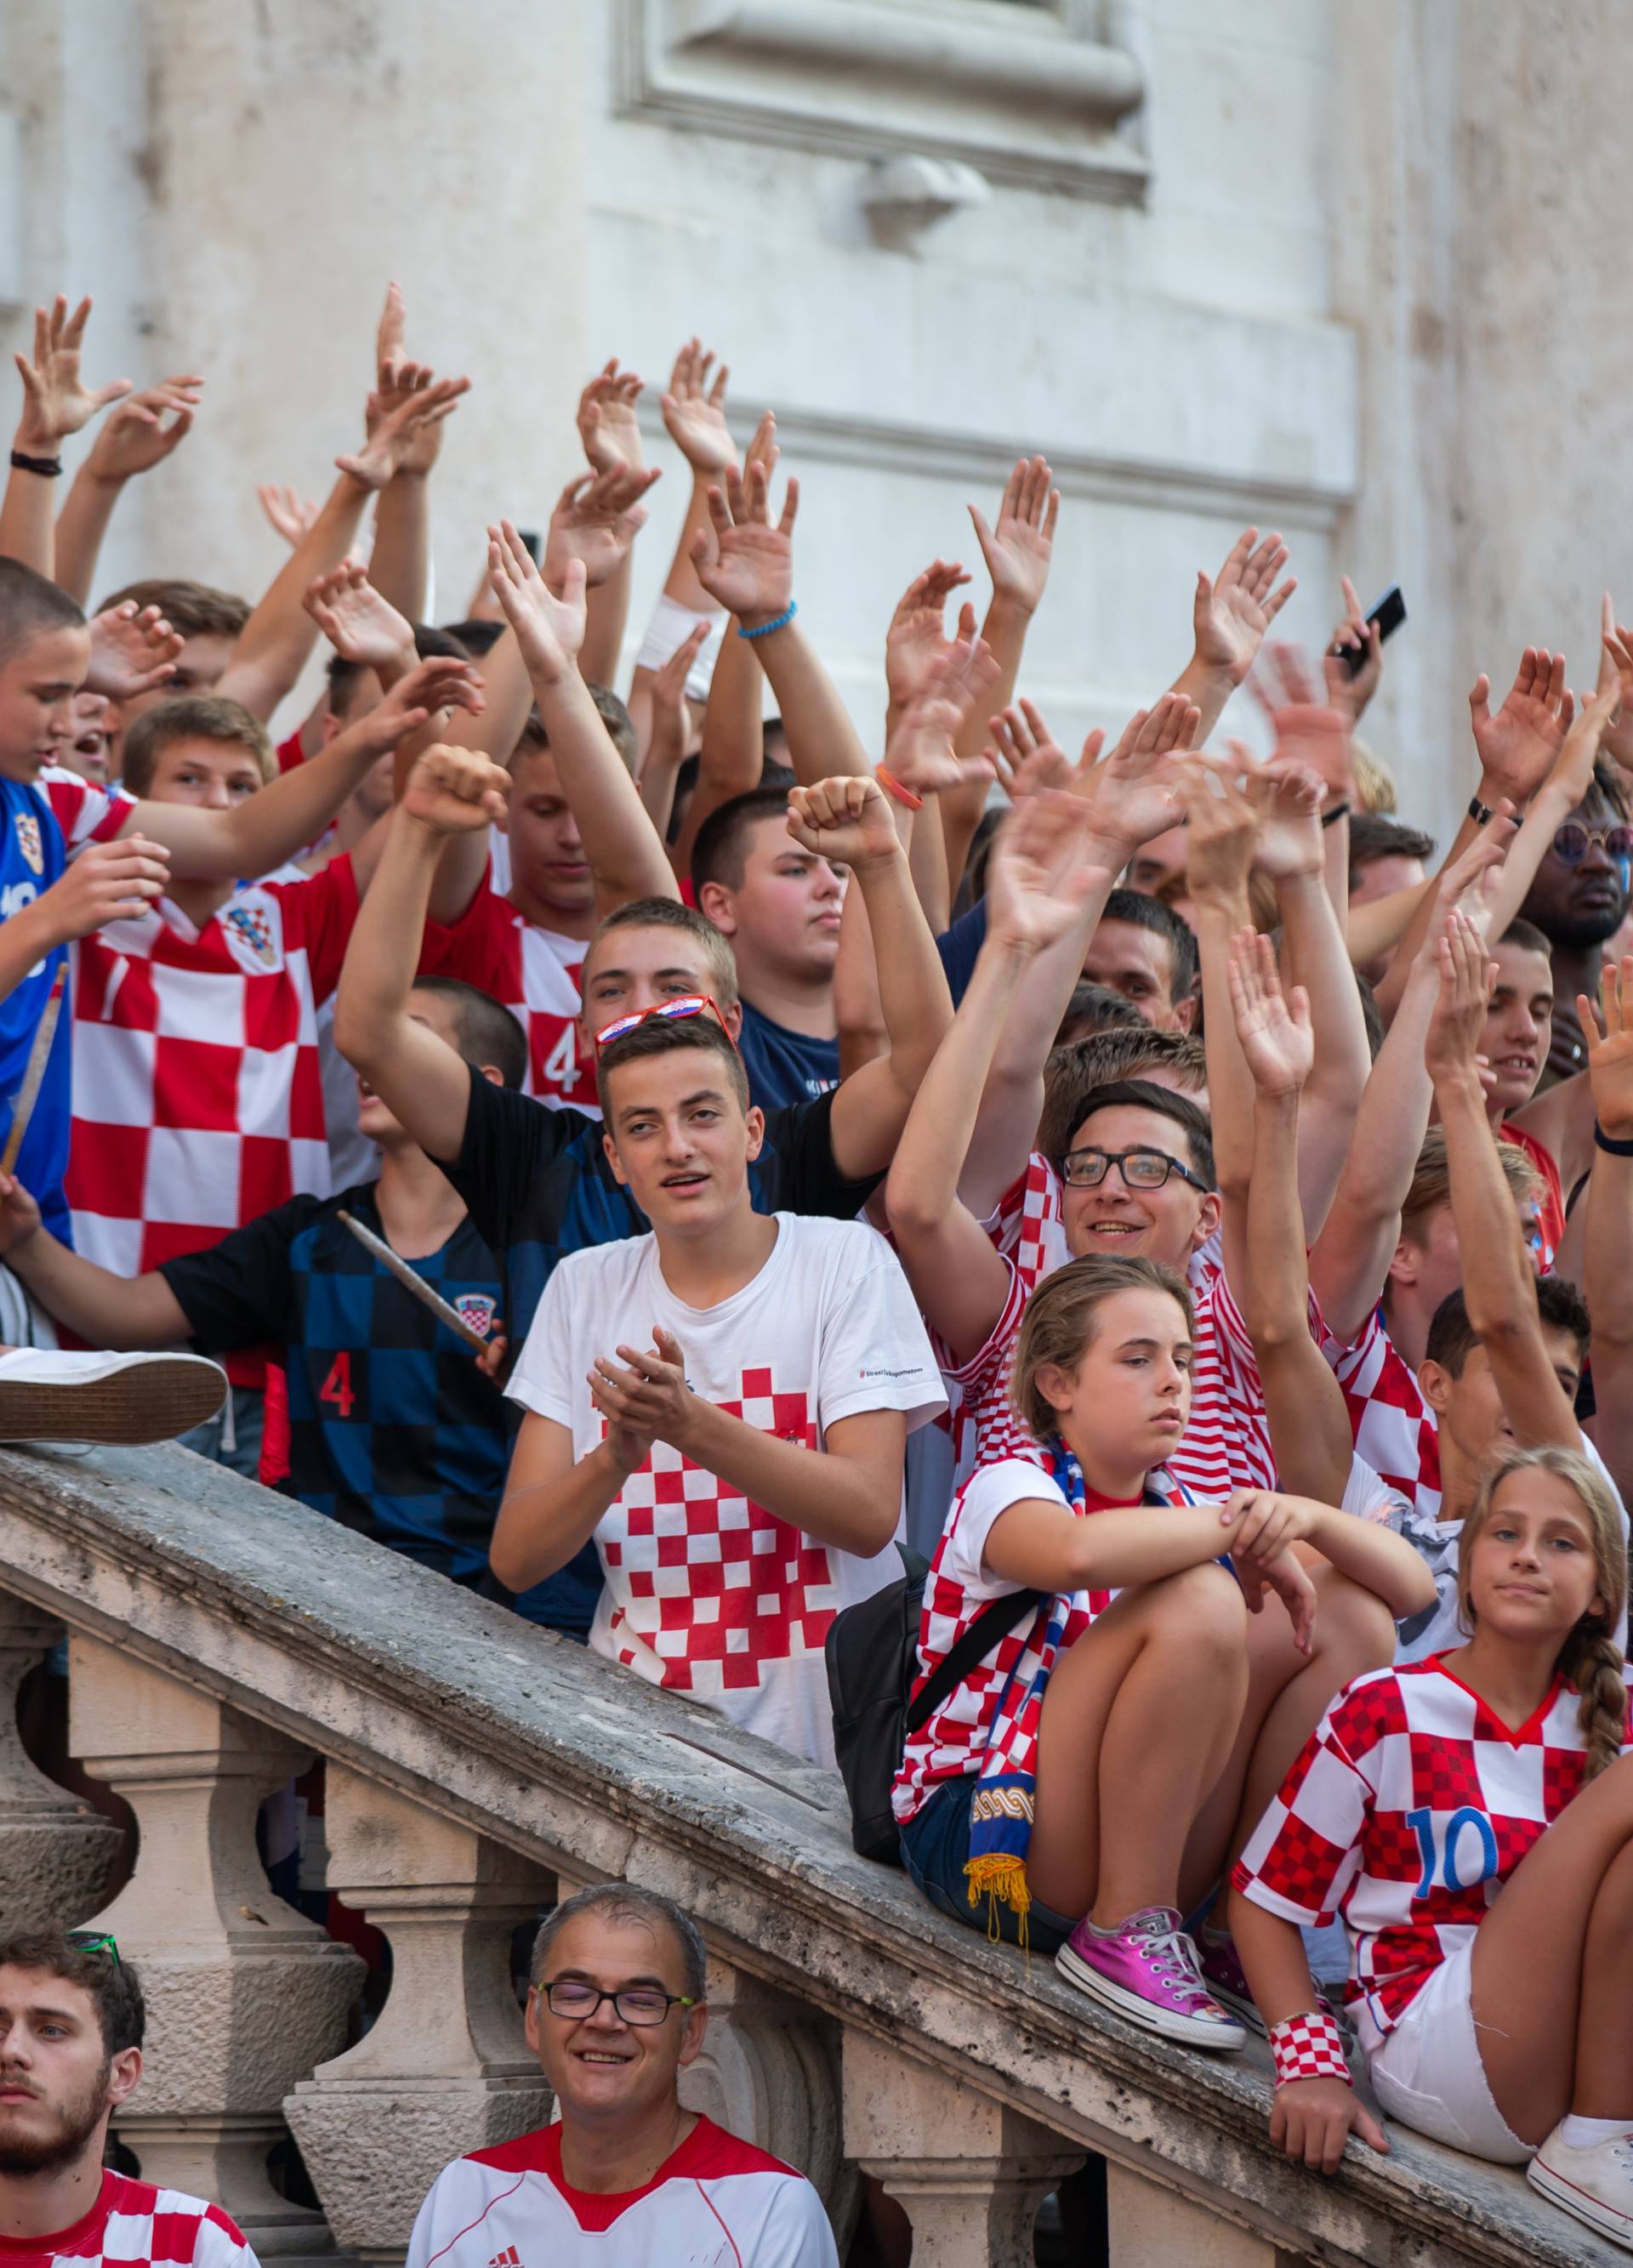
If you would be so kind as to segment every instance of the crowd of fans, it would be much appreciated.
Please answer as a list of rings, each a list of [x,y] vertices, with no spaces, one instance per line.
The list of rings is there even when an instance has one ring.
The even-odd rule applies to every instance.
[[[1633,1439],[1633,640],[1607,600],[1588,691],[1542,646],[1471,694],[1467,813],[1445,850],[1397,814],[1390,770],[1356,736],[1385,662],[1353,590],[1319,658],[1267,637],[1293,586],[1282,540],[1250,529],[1176,610],[1177,675],[1117,738],[1068,753],[1018,688],[1061,506],[1044,460],[1017,461],[992,521],[970,508],[983,578],[937,556],[883,624],[884,717],[859,732],[798,609],[798,495],[768,415],[740,453],[714,358],[688,341],[660,401],[691,494],[661,599],[623,681],[632,561],[650,487],[635,375],[609,362],[579,402],[585,462],[538,540],[497,523],[468,620],[428,625],[427,483],[467,383],[411,360],[393,286],[358,447],[320,504],[262,492],[291,555],[257,601],[177,578],[100,591],[96,556],[122,490],[186,444],[204,380],[89,387],[80,373],[88,304],[40,313],[0,521],[0,1438],[129,1439],[167,1432],[819,1764],[837,1758],[827,1662],[853,1609],[905,1581],[901,1539],[929,1562],[891,1806],[906,1874],[942,1913],[1023,1948],[1120,2017],[1202,2051],[1270,2037],[1273,2141],[1315,2168],[1386,2139],[1373,2110],[1529,2177],[1552,2201],[1633,2250],[1633,2027],[1602,2016],[1633,2001],[1633,1780],[1622,1662]],[[547,1922],[530,1976],[528,2035],[559,2064],[565,2136],[461,2161],[426,2201],[415,2257],[503,2258],[514,2186],[536,2176],[565,2230],[600,2232],[658,2181],[691,2183],[749,2259],[818,2263],[831,2242],[780,2170],[679,2111],[673,2078],[702,2041],[701,1951],[683,1917],[635,1901]],[[43,1972],[104,2000],[114,1950],[0,1957],[0,2063],[32,2021],[10,1981]],[[1268,718],[1267,760],[1216,730],[1243,688]],[[30,2167],[0,2085],[0,2217]],[[321,641],[324,689],[299,722],[281,713]],[[62,442],[102,417],[59,509]]]

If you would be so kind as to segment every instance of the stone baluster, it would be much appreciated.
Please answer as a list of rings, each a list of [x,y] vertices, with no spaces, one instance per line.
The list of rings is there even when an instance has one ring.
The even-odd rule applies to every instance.
[[[41,1773],[25,1751],[18,1727],[18,1693],[25,1675],[63,1637],[63,1626],[11,1594],[0,1593],[0,1911],[11,1930],[77,1926],[105,1901],[118,1874],[124,1837],[117,1824]]]
[[[501,2143],[549,2121],[553,2099],[523,2036],[521,2013],[511,1982],[509,1955],[514,1929],[532,1920],[550,1894],[550,1876],[530,1859],[331,1761],[324,1793],[329,1887],[388,1937],[393,1961],[391,1987],[376,2023],[355,2045],[295,2087],[284,2108],[338,2242],[369,2262],[401,2261],[422,2198],[439,2171],[458,2155]]]
[[[1151,2181],[1114,2161],[1107,2161],[1108,2257],[1112,2268],[1170,2268],[1178,2262],[1206,2262],[1208,2268],[1297,2268],[1296,2258],[1264,2236],[1220,2217],[1204,2204]]]
[[[149,2013],[144,2080],[115,2124],[147,2180],[217,2201],[240,2224],[260,2258],[324,2254],[333,2250],[322,2217],[281,2198],[268,2178],[268,2154],[285,2135],[281,2102],[299,2080],[342,2046],[362,1970],[357,1956],[272,1894],[256,1851],[255,1822],[260,1800],[306,1769],[310,1755],[260,1723],[115,1647],[75,1633],[70,1641],[70,1748],[88,1771],[125,1796],[137,1817],[140,1839],[135,1871],[124,1889],[95,1919],[139,1970]]]
[[[844,2133],[846,2152],[900,2202],[912,2222],[913,2268],[1031,2268],[1034,2222],[1043,2197],[1065,2176],[1083,2163],[1083,2154],[1027,2117],[945,2074],[910,2059],[868,2034],[847,2029],[844,2038]]]

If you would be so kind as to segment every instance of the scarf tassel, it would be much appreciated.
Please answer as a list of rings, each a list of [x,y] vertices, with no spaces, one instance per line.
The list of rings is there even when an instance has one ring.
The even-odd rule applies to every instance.
[[[1018,1944],[1029,1950],[1028,1917],[1031,1900],[1023,1858],[1013,1853],[992,1852],[971,1859],[964,1868],[971,1907],[977,1907],[984,1895],[987,1903],[986,1934],[993,1942],[1001,1940],[999,1907],[1008,1907],[1016,1918]]]

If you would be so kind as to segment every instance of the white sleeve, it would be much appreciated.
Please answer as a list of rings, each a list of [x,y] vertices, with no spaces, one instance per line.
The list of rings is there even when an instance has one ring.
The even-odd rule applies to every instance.
[[[839,2268],[839,2257],[832,2230],[816,2189],[802,2177],[782,2183],[750,2251],[742,2255],[743,2268]]]
[[[528,1410],[573,1430],[573,1365],[581,1337],[574,1329],[573,1271],[571,1256],[557,1264],[546,1285],[506,1393]],[[583,1355],[587,1367],[593,1349]]]
[[[1356,1454],[1352,1458],[1340,1510],[1383,1524],[1394,1524],[1399,1513],[1407,1509],[1406,1498],[1386,1484],[1373,1467]]]
[[[440,2174],[426,2193],[417,2213],[409,2243],[404,2268],[424,2268],[433,2250],[438,2192],[443,2178]]]
[[[856,1260],[834,1270],[827,1281],[828,1312],[823,1318],[816,1399],[824,1430],[839,1419],[869,1410],[893,1410],[907,1412],[910,1432],[946,1408],[946,1398],[926,1329],[899,1263],[882,1237],[865,1228],[858,1235],[867,1239]]]
[[[1069,1511],[1069,1505],[1052,1476],[1039,1466],[1022,1458],[1006,1458],[979,1469],[956,1499],[942,1571],[974,1599],[994,1599],[1023,1587],[992,1574],[984,1565],[985,1544],[998,1517],[1018,1502],[1040,1500]]]
[[[229,2230],[214,2219],[201,2220],[195,2238],[191,2268],[260,2268],[255,2254],[235,2227]]]

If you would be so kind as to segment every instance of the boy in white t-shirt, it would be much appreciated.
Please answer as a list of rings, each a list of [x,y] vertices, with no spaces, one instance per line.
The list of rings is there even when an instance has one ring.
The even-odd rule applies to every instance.
[[[652,1234],[568,1255],[551,1274],[508,1390],[527,1409],[491,1550],[493,1570],[506,1583],[528,1585],[558,1569],[593,1535],[607,1577],[589,1644],[654,1683],[692,1696],[792,1751],[824,1764],[834,1761],[823,1647],[835,1614],[893,1580],[905,1436],[944,1406],[931,1349],[900,1267],[883,1239],[863,1224],[755,1211],[747,1174],[763,1135],[741,1060],[711,1000],[673,1000],[599,1035],[598,1082],[612,1167],[654,1226]]]

